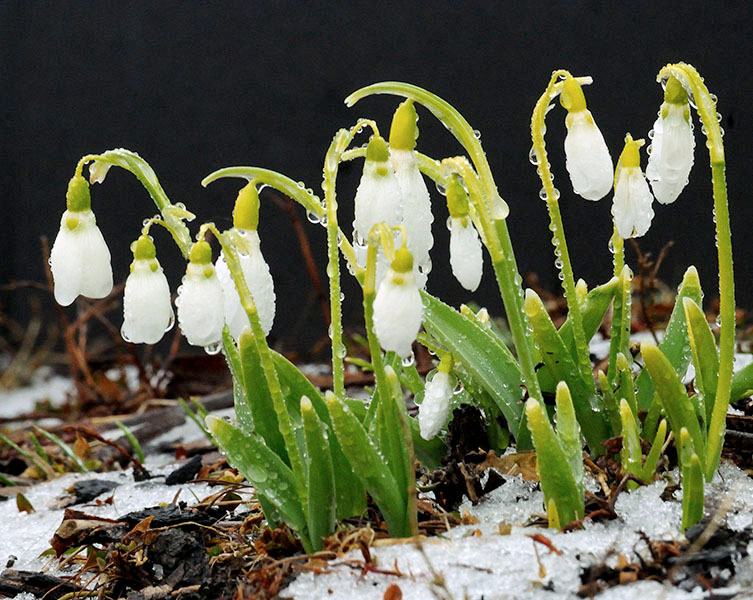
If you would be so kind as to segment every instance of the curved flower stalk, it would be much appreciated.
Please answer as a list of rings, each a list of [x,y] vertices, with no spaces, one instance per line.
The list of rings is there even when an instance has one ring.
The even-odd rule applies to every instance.
[[[632,136],[628,133],[625,139],[625,146],[617,164],[615,175],[614,198],[612,212],[618,233],[624,239],[643,236],[648,230],[655,213],[651,207],[653,201],[653,197],[640,167],[639,147],[644,144],[644,140],[633,140]]]
[[[460,284],[466,289],[472,292],[478,288],[482,276],[483,266],[483,260],[481,244],[478,234],[474,226],[469,213],[468,195],[458,175],[452,175],[446,190],[447,203],[450,216],[448,224],[450,229],[450,262],[453,274]]]
[[[415,270],[418,287],[424,289],[431,266],[429,252],[433,245],[433,238],[431,227],[434,219],[431,209],[431,201],[427,187],[419,170],[415,152],[415,147],[418,136],[417,120],[418,118],[413,101],[409,99],[400,104],[394,114],[390,132],[390,155],[402,196],[402,224],[406,228],[408,248],[414,256]]]
[[[715,225],[718,251],[719,275],[720,315],[721,320],[720,337],[719,375],[708,435],[708,443],[703,470],[706,480],[710,480],[716,472],[719,463],[724,436],[726,414],[730,399],[735,343],[735,315],[734,282],[730,224],[725,172],[725,157],[721,130],[716,110],[716,101],[709,92],[701,77],[694,67],[684,62],[666,65],[657,76],[657,81],[663,82],[674,76],[693,100],[707,138],[712,174]]]
[[[421,326],[423,307],[414,274],[413,256],[405,246],[397,250],[388,272],[377,291],[374,303],[374,328],[382,348],[388,351],[393,351],[404,359],[412,354],[412,344],[415,340]]]
[[[674,77],[669,77],[666,83],[664,99],[653,127],[653,138],[646,172],[656,199],[664,205],[675,201],[687,183],[689,174],[693,164],[695,143],[687,93],[680,82]]]
[[[419,409],[418,419],[421,437],[426,440],[430,440],[438,434],[447,421],[454,389],[450,376],[452,365],[452,357],[446,356],[440,362],[438,368],[432,379],[426,382],[424,397]]]
[[[211,260],[212,256],[211,248],[207,242],[200,239],[192,247],[189,254],[189,262],[182,284],[178,289],[178,295],[176,300],[178,321],[182,332],[190,344],[204,347],[211,352],[219,351],[224,323],[223,300],[222,288]]]
[[[523,381],[529,395],[544,403],[536,375],[533,345],[527,331],[527,321],[522,305],[521,278],[519,274],[509,233],[505,220],[510,211],[499,193],[477,133],[454,107],[437,96],[419,87],[400,82],[382,82],[359,89],[346,98],[346,105],[352,106],[361,99],[372,94],[391,94],[408,98],[423,105],[448,128],[468,153],[475,169],[474,175],[478,182],[478,194],[471,193],[471,201],[478,213],[481,234],[488,248],[520,363]],[[469,178],[459,173],[470,188]]]
[[[560,102],[567,111],[566,124],[568,131],[565,141],[566,166],[575,193],[588,200],[598,200],[606,195],[612,187],[613,177],[613,164],[603,136],[586,105],[585,98],[580,84],[568,74],[561,89]]]
[[[110,253],[102,234],[96,224],[96,219],[91,209],[89,185],[78,172],[69,182],[66,198],[67,209],[63,214],[59,231],[50,254],[50,266],[54,282],[54,293],[56,301],[63,306],[68,306],[80,295],[92,298],[105,298],[113,289],[113,280]]]
[[[245,243],[247,250],[239,252],[239,257],[244,276],[255,302],[262,328],[266,337],[271,329],[275,314],[275,296],[273,280],[268,266],[261,252],[258,232],[259,212],[259,199],[256,184],[253,180],[239,191],[233,213],[234,225],[233,230]],[[240,338],[241,334],[249,325],[248,317],[242,307],[238,291],[222,251],[216,265],[217,275],[223,289],[225,320],[232,336],[237,342]]]
[[[156,257],[156,249],[148,232],[144,232],[132,246],[134,258],[130,268],[130,273],[125,283],[123,306],[124,320],[121,330],[122,337],[126,342],[153,344],[159,341],[175,322],[169,286],[163,270]]]

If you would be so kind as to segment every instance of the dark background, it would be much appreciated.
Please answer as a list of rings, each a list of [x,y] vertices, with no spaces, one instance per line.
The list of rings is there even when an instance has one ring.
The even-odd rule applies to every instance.
[[[753,218],[749,187],[753,133],[750,104],[752,10],[747,3],[689,1],[681,3],[520,2],[395,4],[375,2],[239,3],[193,2],[55,2],[1,1],[0,6],[0,102],[2,137],[0,248],[0,282],[44,279],[39,237],[56,235],[67,182],[80,155],[118,147],[134,149],[152,164],[172,202],[182,201],[203,220],[227,227],[238,182],[217,183],[204,190],[198,183],[207,173],[226,165],[256,165],[278,170],[319,190],[323,155],[336,129],[353,123],[360,116],[375,117],[386,133],[396,100],[385,96],[369,98],[348,110],[341,101],[353,90],[379,80],[403,80],[425,87],[454,104],[481,134],[500,192],[510,206],[509,225],[521,272],[535,271],[550,290],[557,285],[544,203],[538,197],[540,182],[528,161],[530,113],[552,70],[561,67],[595,79],[585,94],[616,161],[626,132],[644,138],[654,122],[663,95],[654,77],[664,63],[682,60],[695,64],[718,99],[724,126],[739,305],[753,307],[748,228]],[[642,250],[656,254],[668,240],[676,241],[659,274],[674,287],[688,264],[697,264],[709,301],[717,294],[709,159],[696,125],[696,161],[688,187],[673,206],[654,205],[656,215],[651,230],[640,242]],[[288,218],[263,196],[260,235],[276,284],[279,311],[272,337],[288,346],[307,343],[324,332]],[[563,165],[564,110],[558,108],[549,115],[547,140],[576,275],[593,285],[610,278],[610,196],[595,204],[574,196]],[[116,282],[125,278],[131,257],[127,246],[137,236],[142,220],[156,212],[148,196],[131,174],[113,168],[103,186],[93,186],[93,207],[112,253]],[[444,209],[436,194],[435,239],[429,290],[455,304],[471,298],[449,275]],[[419,149],[437,158],[461,152],[455,140],[421,107]],[[360,175],[360,164],[344,166],[338,188],[343,228],[350,231],[352,193]],[[157,231],[158,254],[174,287],[184,269],[177,251],[163,232]],[[499,315],[501,304],[488,261],[477,299]],[[28,304],[21,293],[0,293],[5,309],[23,318]],[[324,277],[324,229],[311,225],[307,229]],[[351,284],[346,319],[357,324],[359,294]],[[317,324],[307,335],[302,333],[308,323]]]

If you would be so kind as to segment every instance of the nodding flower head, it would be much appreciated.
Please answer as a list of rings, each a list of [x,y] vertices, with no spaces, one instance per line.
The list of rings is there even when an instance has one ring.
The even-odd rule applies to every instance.
[[[382,348],[388,351],[393,351],[403,358],[410,356],[412,344],[415,340],[422,322],[423,309],[420,294],[416,285],[413,267],[413,258],[409,250],[403,247],[395,251],[395,257],[387,274],[379,285],[374,302],[374,328]]]
[[[178,320],[182,332],[190,344],[207,347],[217,345],[221,340],[224,323],[223,300],[222,288],[218,279],[211,261],[211,246],[204,240],[194,243],[190,251],[189,262],[182,284],[178,289],[178,296],[176,300]]]
[[[268,335],[272,327],[276,310],[276,298],[272,276],[260,248],[260,239],[257,231],[259,207],[258,191],[255,183],[252,182],[240,190],[233,213],[235,231],[245,240],[249,251],[239,251],[238,255],[244,278],[255,304],[264,335]],[[217,275],[220,281],[224,297],[224,311],[226,323],[233,338],[237,341],[245,328],[249,326],[249,319],[242,305],[236,284],[232,277],[223,250],[217,262]]]
[[[688,177],[693,164],[695,142],[690,115],[690,110],[687,92],[676,78],[670,77],[667,83],[663,102],[653,128],[653,138],[646,173],[657,200],[665,205],[675,201],[687,183]]]
[[[629,238],[642,236],[647,232],[655,213],[652,208],[653,197],[640,166],[639,148],[643,145],[644,140],[633,140],[631,135],[627,134],[623,151],[618,161],[615,176],[616,183],[614,193],[614,199],[612,211],[618,232],[622,238]]]
[[[153,240],[143,233],[132,246],[134,257],[125,286],[123,304],[124,320],[121,330],[122,338],[128,342],[153,344],[159,341],[167,330],[171,328],[174,322],[174,313],[172,308],[169,285],[162,268],[156,258],[156,251]]]
[[[573,77],[568,77],[563,86],[560,102],[567,111],[566,124],[568,131],[565,141],[566,166],[575,193],[588,200],[597,200],[609,193],[613,183],[613,163],[603,136],[586,105],[585,98],[580,84]]]
[[[419,287],[424,288],[431,265],[429,252],[433,245],[433,239],[431,228],[433,217],[429,193],[424,180],[419,170],[414,148],[418,135],[417,114],[412,100],[405,100],[394,113],[390,134],[390,155],[402,196],[402,223],[407,232],[408,248],[415,259],[416,275]]]
[[[438,434],[447,421],[453,392],[453,387],[449,373],[443,367],[441,362],[439,368],[430,381],[426,381],[423,401],[419,409],[418,419],[421,437],[426,440],[430,440]]]
[[[369,232],[376,223],[384,222],[391,227],[401,224],[402,219],[402,200],[400,188],[394,168],[390,162],[390,154],[386,141],[382,137],[375,135],[368,144],[362,176],[354,198],[355,207],[354,232],[362,242],[367,240]]]
[[[461,180],[457,175],[453,175],[446,189],[447,204],[450,217],[450,262],[453,274],[460,284],[469,291],[475,291],[480,283],[483,267],[483,260],[481,242],[469,214],[468,197]]]
[[[89,185],[81,175],[75,175],[69,182],[66,198],[67,208],[62,217],[59,231],[50,254],[50,265],[54,282],[54,293],[56,301],[61,305],[66,306],[70,304],[80,295],[92,298],[104,298],[111,292],[113,287],[113,278],[110,253],[92,212]]]

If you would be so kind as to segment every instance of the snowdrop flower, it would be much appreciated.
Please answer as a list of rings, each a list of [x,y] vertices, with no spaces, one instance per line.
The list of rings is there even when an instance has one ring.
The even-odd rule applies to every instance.
[[[255,181],[240,189],[233,213],[235,230],[248,244],[248,252],[240,251],[238,255],[245,280],[255,304],[264,334],[268,335],[274,320],[276,309],[276,298],[272,276],[260,249],[260,240],[258,235],[259,199]],[[243,330],[249,326],[249,321],[223,253],[221,253],[217,265],[217,275],[221,284],[224,297],[224,308],[225,320],[234,339],[238,341]]]
[[[387,351],[393,351],[403,358],[410,356],[412,344],[415,340],[422,323],[422,301],[415,280],[413,258],[409,250],[402,247],[395,252],[395,257],[387,274],[379,286],[374,303],[374,324],[375,332],[383,349]]]
[[[182,283],[178,290],[178,296],[176,300],[178,320],[181,330],[191,345],[210,347],[218,345],[221,340],[224,323],[223,300],[222,288],[218,279],[211,261],[211,248],[205,240],[194,243],[190,251],[188,267]]]
[[[586,102],[580,84],[570,76],[564,83],[559,101],[567,111],[566,124],[568,131],[565,141],[566,166],[575,193],[588,200],[598,200],[609,192],[613,184],[613,163],[604,139],[590,112],[586,107]]]
[[[156,250],[151,237],[142,234],[132,246],[134,257],[125,286],[123,303],[124,317],[121,334],[127,342],[153,344],[158,342],[174,323],[174,314],[171,303],[169,286],[162,268],[156,258]]]
[[[453,274],[460,284],[469,291],[475,291],[480,283],[483,267],[482,249],[478,234],[469,215],[468,196],[459,177],[455,174],[450,180],[446,192],[448,208],[450,215],[450,262]]]
[[[400,104],[393,117],[390,134],[390,158],[395,171],[402,195],[402,223],[407,232],[408,248],[415,258],[416,276],[420,288],[424,288],[431,265],[429,252],[433,245],[431,227],[433,220],[429,193],[418,167],[414,149],[418,135],[416,109],[411,99]]]
[[[659,112],[659,116],[654,125],[654,134],[646,172],[656,199],[664,205],[674,202],[685,186],[693,163],[695,142],[690,117],[690,112],[687,93],[680,82],[671,76],[667,82],[664,99]]]
[[[421,437],[426,440],[430,440],[436,436],[447,421],[453,392],[453,388],[448,371],[449,367],[442,360],[432,380],[426,382],[423,402],[419,407],[418,419]]]
[[[627,134],[623,151],[619,159],[615,175],[616,182],[612,212],[618,232],[622,238],[638,237],[644,235],[648,230],[654,215],[652,208],[653,197],[640,166],[639,148],[643,145],[644,140],[633,140],[631,135]]]
[[[52,248],[49,261],[54,282],[54,295],[57,302],[63,306],[69,305],[80,295],[92,298],[104,298],[112,291],[113,281],[110,253],[92,212],[89,185],[81,175],[76,175],[70,180],[66,196],[67,209],[63,214],[59,231]]]
[[[354,201],[355,207],[354,232],[362,242],[366,241],[370,230],[377,223],[384,222],[391,227],[398,225],[402,222],[402,200],[400,188],[394,169],[390,162],[390,154],[386,141],[381,136],[374,136],[368,143],[362,176],[356,192]]]

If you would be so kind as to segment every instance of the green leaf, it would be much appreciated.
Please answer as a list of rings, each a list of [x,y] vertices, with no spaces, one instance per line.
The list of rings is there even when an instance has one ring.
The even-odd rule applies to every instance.
[[[607,424],[602,413],[597,410],[598,400],[595,395],[595,385],[592,390],[583,379],[580,372],[554,326],[538,295],[530,289],[526,292],[525,310],[533,329],[534,340],[544,362],[557,380],[566,382],[572,396],[576,414],[591,453],[600,454],[605,452],[601,442],[609,437]]]
[[[226,325],[223,329],[223,352],[230,371],[233,384],[234,403],[236,418],[239,426],[248,433],[254,430],[252,413],[249,405],[244,383],[244,379],[239,351]]]
[[[644,482],[649,483],[653,480],[661,453],[662,448],[666,440],[667,430],[667,422],[663,418],[659,425],[650,450],[645,461],[641,472],[640,477]]]
[[[584,478],[583,451],[580,430],[569,390],[565,382],[560,382],[557,387],[555,400],[556,404],[556,410],[557,436],[560,441],[580,496],[583,496],[584,491],[583,476]]]
[[[122,431],[132,448],[136,454],[138,459],[142,464],[145,462],[145,458],[143,450],[137,438],[135,437],[130,428],[129,428],[120,421],[116,421],[116,426]]]
[[[306,546],[306,520],[301,501],[296,492],[296,483],[292,471],[275,452],[268,448],[261,437],[256,433],[247,434],[240,428],[210,414],[206,420],[206,424],[227,457],[228,462],[238,470],[274,507],[285,522],[300,535]]]
[[[261,360],[253,334],[247,329],[241,335],[239,342],[239,354],[246,401],[253,423],[253,431],[263,439],[266,445],[288,465],[290,461],[283,436],[280,431],[278,419],[262,365]],[[245,423],[240,426],[245,428]]]
[[[618,278],[614,277],[609,281],[590,290],[581,308],[581,313],[585,338],[587,342],[591,340],[600,327],[618,288],[619,282]],[[576,347],[572,327],[572,320],[568,317],[558,331],[561,338],[574,360],[576,359]]]
[[[410,524],[406,520],[406,510],[404,498],[399,489],[395,478],[370,440],[362,424],[350,411],[345,404],[341,402],[330,391],[325,398],[337,438],[354,471],[376,503],[384,517],[391,535],[399,537],[411,536]]]
[[[669,360],[657,346],[647,340],[641,344],[641,353],[644,360],[647,372],[649,373],[676,439],[678,439],[682,429],[686,428],[692,440],[695,453],[702,457],[704,456],[705,441],[697,419],[696,413],[683,384]]]
[[[638,428],[633,411],[626,399],[622,398],[620,401],[620,412],[622,423],[622,439],[621,462],[625,471],[640,477],[642,473],[642,453],[639,435]],[[638,486],[632,481],[628,483],[628,489],[633,489]]]
[[[750,395],[753,395],[753,363],[750,363],[738,371],[733,375],[731,387],[731,402],[733,402]]]
[[[682,526],[683,531],[701,521],[703,517],[704,495],[704,479],[700,460],[693,448],[688,430],[683,428],[680,435],[680,449],[682,468],[683,507]]]
[[[634,384],[632,369],[628,360],[624,354],[618,353],[616,359],[616,366],[619,380],[618,397],[626,400],[633,414],[634,418],[638,418],[637,402],[635,394],[635,382]]]
[[[606,409],[612,434],[617,436],[621,430],[621,419],[619,411],[619,406],[606,374],[599,369],[598,374],[599,387],[603,403]]]
[[[607,373],[608,380],[614,385],[617,381],[616,358],[618,353],[622,353],[625,357],[630,356],[630,332],[632,316],[631,303],[631,288],[632,274],[628,266],[624,266],[618,280],[618,287],[615,293],[611,332],[609,361]]]
[[[521,382],[522,378],[520,369],[510,350],[502,343],[496,335],[427,293],[421,292],[424,306],[424,326],[428,332],[442,344],[474,379],[494,400],[505,417],[513,434],[518,434],[522,413],[521,401],[522,397]]]
[[[89,470],[85,465],[82,460],[78,457],[71,447],[56,435],[50,432],[46,431],[35,425],[32,425],[35,431],[59,447],[63,452],[73,463],[79,472],[88,474]]]
[[[389,366],[384,369],[389,384],[390,394],[388,398],[381,399],[377,413],[377,438],[380,452],[393,475],[402,494],[406,497],[413,468],[412,463],[406,459],[406,447],[402,425],[404,409],[404,402],[401,388],[394,370]],[[398,404],[403,403],[403,411]]]
[[[685,273],[664,337],[659,347],[679,377],[684,377],[692,355],[683,305],[685,298],[689,298],[697,304],[701,303],[702,292],[696,268],[691,266]],[[651,377],[645,371],[640,373],[636,381],[638,408],[642,410],[648,410],[654,396],[654,385]]]
[[[555,434],[548,417],[539,402],[531,398],[526,403],[527,423],[532,435],[537,457],[537,466],[540,478],[545,504],[551,509],[553,501],[556,507],[556,515],[550,514],[550,524],[565,525],[573,521],[582,519],[584,515],[584,501],[570,469],[570,465],[559,438]]]
[[[334,529],[336,518],[335,478],[329,447],[323,433],[324,426],[313,408],[310,400],[303,396],[300,405],[305,436],[305,442],[306,453],[305,462],[307,473],[308,499],[308,512],[307,516],[308,530],[312,546],[316,552],[322,548],[322,539]]]
[[[695,387],[703,399],[703,409],[700,415],[706,424],[710,422],[714,399],[716,395],[717,383],[719,368],[719,356],[714,336],[702,310],[691,298],[683,298],[683,304],[695,371]]]

